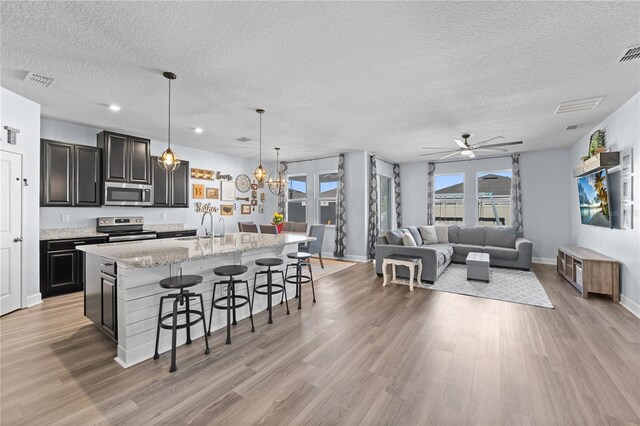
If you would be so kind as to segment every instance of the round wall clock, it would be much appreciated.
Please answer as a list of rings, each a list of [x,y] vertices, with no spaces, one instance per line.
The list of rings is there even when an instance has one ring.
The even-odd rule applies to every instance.
[[[249,191],[251,187],[251,181],[249,177],[246,175],[242,174],[237,176],[236,181],[236,187],[238,191],[243,193]]]

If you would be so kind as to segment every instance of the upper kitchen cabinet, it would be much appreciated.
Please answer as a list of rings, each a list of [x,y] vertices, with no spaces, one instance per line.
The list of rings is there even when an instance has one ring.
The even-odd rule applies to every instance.
[[[150,140],[142,138],[104,131],[97,135],[97,146],[103,150],[103,160],[104,180],[115,182],[126,182],[142,184],[151,184],[151,173]]]
[[[182,160],[179,167],[172,172],[168,172],[158,164],[157,157],[152,157],[154,201],[153,207],[188,207],[189,166],[189,162]]]
[[[101,202],[100,195],[101,169],[100,152],[99,148],[81,145],[76,145],[44,139],[41,142],[41,205],[50,207],[71,206],[100,206]]]

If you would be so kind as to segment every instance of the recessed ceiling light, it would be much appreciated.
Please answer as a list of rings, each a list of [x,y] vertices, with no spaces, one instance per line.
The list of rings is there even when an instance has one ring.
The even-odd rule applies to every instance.
[[[194,129],[195,133],[199,133],[197,134],[203,133],[203,129],[199,127],[197,127]]]
[[[120,106],[115,104],[111,104],[110,106],[109,104],[109,109],[112,111],[116,112],[121,110],[121,108]]]

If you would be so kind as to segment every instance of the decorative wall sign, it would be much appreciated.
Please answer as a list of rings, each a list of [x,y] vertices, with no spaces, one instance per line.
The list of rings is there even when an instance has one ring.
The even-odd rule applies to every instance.
[[[237,190],[243,193],[249,191],[249,190],[251,186],[251,182],[250,178],[246,175],[242,174],[237,176],[236,181],[236,186]]]
[[[634,207],[632,203],[623,203],[621,211],[621,229],[633,229],[633,207]]]
[[[215,178],[215,172],[212,170],[193,168],[191,168],[191,178],[196,179],[210,180],[214,180]]]
[[[222,181],[221,184],[220,199],[223,201],[234,201],[235,199],[235,183],[232,181]]]
[[[633,173],[633,149],[629,148],[628,150],[622,151],[620,155],[621,173],[622,177]]]
[[[257,190],[258,188],[258,184],[256,183],[252,183],[251,185],[251,189],[253,190]]]
[[[3,128],[7,130],[8,138],[7,143],[9,144],[16,145],[17,143],[17,134],[21,133],[19,129],[8,126],[3,126],[5,127]]]
[[[252,206],[256,206],[258,204],[257,200],[251,200],[251,204]]]
[[[251,212],[251,205],[247,204],[242,204],[241,207],[241,214],[250,214]]]
[[[229,174],[220,174],[222,173],[218,171],[216,174],[215,178],[219,180],[227,181],[231,181],[232,180],[232,176]]]
[[[626,202],[633,201],[633,176],[623,176],[621,180],[621,198],[622,202]]]
[[[261,192],[260,195],[260,202],[263,203],[265,202],[266,196],[265,192]]]
[[[192,187],[192,198],[195,199],[204,199],[205,193],[205,185],[203,184],[193,184]]]
[[[251,193],[251,198],[253,199],[257,199],[257,190],[252,190]]]
[[[258,208],[258,212],[260,213],[264,213],[264,205],[259,205]]]
[[[199,213],[209,212],[213,213],[218,211],[218,207],[213,205],[210,203],[195,202],[195,211]]]
[[[248,197],[236,197],[236,200],[239,201],[250,201],[250,198]]]
[[[224,204],[220,206],[220,212],[221,216],[232,216],[234,212],[234,206],[230,204]]]
[[[219,199],[219,188],[215,188],[207,187],[206,190],[206,198],[209,199]]]

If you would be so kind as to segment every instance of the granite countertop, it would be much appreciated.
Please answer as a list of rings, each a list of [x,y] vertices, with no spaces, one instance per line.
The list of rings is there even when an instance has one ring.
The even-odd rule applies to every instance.
[[[59,228],[41,229],[39,237],[41,241],[51,240],[70,239],[96,237],[105,237],[109,235],[105,233],[97,232],[95,227],[85,227],[83,228]],[[194,229],[185,229],[184,224],[176,223],[174,224],[153,224],[145,225],[143,229],[148,231],[163,232],[174,232],[192,230]]]
[[[316,240],[315,238],[300,234],[281,234],[277,235],[248,233],[232,233],[222,237],[214,237],[213,244],[210,238],[187,237],[166,239],[111,243],[79,246],[79,250],[117,262],[119,266],[127,268],[147,268],[179,263],[196,260],[270,248],[274,248],[297,243]]]

